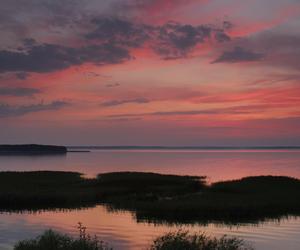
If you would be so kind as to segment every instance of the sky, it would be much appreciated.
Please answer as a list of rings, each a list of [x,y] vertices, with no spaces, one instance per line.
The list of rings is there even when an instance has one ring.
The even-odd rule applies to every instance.
[[[300,0],[120,0],[1,0],[0,10],[0,143],[35,143],[69,145],[154,145],[177,146],[251,146],[300,145]]]

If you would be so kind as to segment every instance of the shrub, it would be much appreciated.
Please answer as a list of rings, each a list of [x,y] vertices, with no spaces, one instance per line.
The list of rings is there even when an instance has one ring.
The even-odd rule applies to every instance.
[[[198,234],[191,234],[187,231],[178,230],[180,231],[166,233],[166,234],[155,239],[150,247],[150,250],[210,250],[251,250],[253,249],[249,246],[242,240],[235,238],[231,238],[224,236],[219,239],[213,237],[209,237],[202,233]]]
[[[224,236],[218,239],[216,238],[209,237],[202,233],[198,234],[191,234],[187,231],[178,230],[180,231],[168,233],[155,239],[149,249],[150,250],[252,250],[253,248],[247,245],[244,241],[237,238],[231,238]],[[113,250],[109,246],[102,241],[98,240],[96,236],[92,238],[86,233],[86,229],[80,222],[78,227],[79,231],[79,238],[75,239],[50,230],[46,231],[35,239],[20,241],[15,245],[14,250]]]
[[[51,230],[46,231],[41,235],[34,239],[21,241],[15,245],[14,250],[109,250],[113,249],[109,247],[104,242],[99,240],[96,236],[93,239],[90,235],[86,234],[86,229],[80,222],[78,227],[79,231],[79,238],[75,239],[69,236],[58,233]]]

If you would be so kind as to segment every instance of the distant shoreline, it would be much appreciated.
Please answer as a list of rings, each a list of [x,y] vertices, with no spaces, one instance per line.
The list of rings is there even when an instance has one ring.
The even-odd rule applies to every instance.
[[[7,145],[0,145],[0,155],[32,155],[53,154],[66,154],[68,149],[64,146],[47,145],[29,144],[11,145],[5,144]]]
[[[300,146],[264,146],[242,147],[228,147],[212,146],[208,147],[202,146],[67,146],[68,150],[72,151],[75,150],[81,149],[85,150],[94,150],[92,149],[99,150],[300,150]]]
[[[4,145],[0,145],[0,155],[38,155],[55,154],[78,153],[86,153],[92,150],[130,150],[146,150],[201,150],[229,150],[227,151],[234,150],[300,150],[300,146],[261,146],[243,147],[239,147],[227,146],[229,147],[213,146],[206,147],[204,146],[62,146],[50,145],[30,144],[26,144],[14,145],[6,144]]]

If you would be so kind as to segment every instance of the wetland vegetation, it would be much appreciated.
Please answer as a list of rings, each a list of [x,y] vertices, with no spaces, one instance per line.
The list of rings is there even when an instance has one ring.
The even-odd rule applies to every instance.
[[[0,207],[1,211],[71,208],[78,208],[100,204],[106,204],[110,210],[129,210],[134,213],[138,221],[143,220],[159,223],[165,222],[169,223],[218,221],[228,223],[256,221],[290,215],[300,215],[300,180],[294,178],[279,176],[267,176],[249,177],[238,180],[220,182],[207,184],[205,177],[193,176],[187,176],[165,175],[153,173],[129,172],[120,172],[100,174],[94,178],[85,178],[81,173],[71,172],[37,171],[33,172],[0,172]]]

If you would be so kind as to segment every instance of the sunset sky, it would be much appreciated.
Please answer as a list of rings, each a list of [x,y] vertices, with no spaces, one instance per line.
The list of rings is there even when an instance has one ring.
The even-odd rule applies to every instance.
[[[300,0],[294,0],[2,0],[0,6],[0,143],[36,143],[74,145],[132,145],[209,146],[300,145]]]

